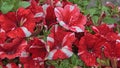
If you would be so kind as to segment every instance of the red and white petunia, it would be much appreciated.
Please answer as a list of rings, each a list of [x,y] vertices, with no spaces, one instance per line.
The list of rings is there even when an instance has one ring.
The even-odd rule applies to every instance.
[[[33,38],[33,39],[29,41],[29,45],[27,49],[25,50],[27,51],[24,51],[21,53],[20,60],[24,67],[25,68],[34,68],[32,67],[39,68],[45,68],[44,65],[47,54],[48,53],[46,49],[45,42],[42,40],[38,38]]]
[[[8,31],[9,29],[9,32],[7,32],[7,36],[9,36],[11,38],[21,37],[19,38],[23,37],[21,38],[25,37],[29,37],[34,31],[35,25],[35,21],[33,13],[28,9],[21,8],[20,7],[16,13],[14,12],[11,14],[9,13],[5,15],[1,15],[0,20],[2,27],[5,31]],[[11,24],[9,26],[11,27],[8,27],[8,24],[7,23]],[[11,16],[13,17],[10,17]],[[6,20],[7,18],[7,21]],[[6,27],[8,28],[5,28]]]
[[[5,42],[6,38],[7,38],[6,33],[1,27],[0,29],[0,44],[3,44]]]
[[[70,30],[76,32],[83,32],[84,30],[84,26],[86,22],[86,17],[81,13],[80,12],[79,7],[78,9],[77,5],[67,5],[63,8],[61,7],[57,7],[54,9],[55,13],[56,16],[59,24],[64,28],[68,30]]]
[[[46,46],[44,41],[38,38],[32,38],[34,39],[30,41],[29,44],[30,45],[28,50],[30,54],[31,53],[32,54],[32,58],[36,60],[39,59],[39,61],[44,61],[46,57],[47,53]]]
[[[43,5],[42,6],[43,9],[45,14],[45,18],[44,23],[45,27],[49,28],[56,24],[57,23],[56,16],[54,10],[55,7],[64,7],[62,6],[67,4],[67,1],[62,1],[62,2],[58,0],[46,0],[45,4]]]
[[[10,38],[6,40],[8,41],[3,44],[0,44],[0,58],[2,59],[6,58],[11,59],[13,59],[20,56],[23,50],[25,50],[25,49],[27,46],[27,42],[23,39],[18,38],[14,39],[10,39]]]
[[[22,68],[22,65],[20,64],[16,65],[18,64],[12,62],[7,64],[6,65],[6,66],[2,68]]]
[[[47,49],[49,53],[48,55],[48,59],[52,60],[52,59],[56,60],[54,59],[63,59],[71,57],[73,53],[72,50],[72,44],[75,40],[75,34],[70,32],[66,32],[64,29],[57,25],[53,26],[50,32],[50,33],[47,38]]]
[[[29,56],[27,57],[20,57],[20,61],[22,65],[23,63],[23,67],[26,68],[45,68],[45,66],[44,62],[36,61],[32,59],[33,58]]]
[[[15,12],[9,12],[6,14],[1,14],[0,17],[0,32],[8,32],[12,30],[16,27],[16,22],[17,24],[16,19]]]
[[[48,29],[49,28],[53,25],[57,23],[56,17],[54,11],[54,7],[53,6],[49,6],[48,8],[47,6],[46,13],[44,23],[45,27],[46,25]]]
[[[31,4],[28,9],[30,9],[34,15],[34,19],[35,18],[37,23],[41,21],[41,19],[42,21],[44,17],[45,17],[42,6],[39,5],[35,0],[31,0]]]

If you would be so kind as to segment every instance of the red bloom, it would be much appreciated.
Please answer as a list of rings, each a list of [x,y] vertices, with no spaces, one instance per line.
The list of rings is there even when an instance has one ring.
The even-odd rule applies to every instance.
[[[48,57],[48,59],[51,59],[49,60],[54,59],[60,59],[58,58],[63,59],[68,58],[72,56],[73,52],[72,51],[72,47],[71,49],[72,45],[72,44],[75,40],[75,34],[70,32],[67,32],[59,26],[57,25],[55,25],[52,29],[50,33],[47,38],[47,47],[49,52]]]
[[[4,18],[4,19],[2,23],[6,22],[5,23],[7,22],[12,24],[15,24],[16,27],[12,28],[14,27],[12,27],[10,32],[7,33],[8,36],[12,38],[21,37],[28,37],[33,33],[35,26],[35,21],[34,16],[30,10],[28,9],[19,8],[17,12],[16,11],[16,15],[15,12],[13,16],[16,16],[12,18],[6,18],[8,17],[4,15],[3,14]],[[5,24],[5,26],[6,28],[8,24]],[[16,19],[14,21],[11,19]],[[10,23],[9,21],[9,20],[12,21]],[[5,20],[8,19],[9,19],[8,21]],[[10,17],[12,15],[8,16]]]
[[[37,38],[33,38],[35,39],[31,40],[29,44],[30,46],[28,51],[32,54],[32,58],[37,60],[38,58],[39,60],[40,61],[44,61],[47,54],[47,51],[45,46],[45,42],[42,40]]]
[[[6,65],[7,66],[2,68],[22,68],[22,65],[18,64],[20,65],[18,65],[14,63],[9,63]]]
[[[16,26],[17,21],[16,23],[15,13],[14,12],[10,12],[6,14],[1,14],[0,17],[0,29],[2,29],[2,31],[7,32],[8,32],[14,29],[17,25]]]
[[[45,18],[44,25],[48,27],[46,28],[50,28],[52,25],[56,24],[57,20],[56,22],[56,17],[54,11],[54,7],[52,6],[48,6],[46,10],[46,14]]]
[[[25,50],[25,49],[27,45],[26,41],[19,38],[14,39],[13,40],[11,39],[7,39],[7,42],[3,44],[0,44],[0,58],[2,59],[6,58],[10,59],[14,59],[15,57],[19,57],[22,51]]]
[[[105,56],[111,59],[117,58],[118,60],[120,57],[120,42],[116,42],[120,40],[115,40],[117,41],[112,41],[108,42],[105,44],[103,45],[107,47],[104,48],[104,52]]]
[[[76,32],[83,32],[84,30],[84,26],[86,22],[86,17],[80,13],[79,8],[78,9],[77,5],[67,5],[63,8],[59,7],[55,8],[55,14],[57,18],[59,24],[66,29],[69,30]]]
[[[85,63],[87,66],[96,66],[97,64],[96,60],[98,60],[96,59],[101,57],[102,50],[101,50],[103,43],[104,45],[105,40],[99,37],[100,36],[92,35],[88,33],[89,34],[87,34],[81,38],[81,40],[79,42],[78,50],[79,48],[78,53],[79,57],[80,55],[80,59],[82,59]]]
[[[0,44],[3,44],[5,41],[7,37],[6,38],[6,34],[4,30],[2,29],[0,29]]]
[[[113,29],[108,27],[108,25],[107,24],[103,24],[99,26],[93,26],[92,28],[95,33],[99,33],[101,35],[105,36],[107,33],[112,32],[113,32]]]
[[[105,56],[111,59],[116,58],[120,58],[119,54],[120,56],[120,38],[117,33],[114,32],[112,28],[110,28],[107,24],[103,24],[99,26],[94,27],[96,26],[93,26],[93,29],[95,33],[100,35],[102,38],[106,39],[106,42],[103,47],[103,51]]]
[[[40,62],[39,60],[39,62],[34,60],[30,57],[23,57],[25,58],[21,57],[20,56],[20,61],[23,65],[24,68],[45,68],[44,63],[45,62]]]
[[[36,22],[41,22],[39,21],[43,20],[44,16],[44,13],[42,8],[35,0],[31,0],[31,6],[27,9],[30,9],[34,15],[34,17],[36,20]]]
[[[43,40],[36,38],[32,39],[29,43],[29,45],[28,49],[25,49],[28,51],[24,51],[21,53],[20,60],[21,62],[24,66],[24,68],[35,68],[33,67],[38,68],[45,68],[44,65],[45,60],[47,53],[47,51],[45,46],[45,42],[43,42]],[[31,55],[30,56],[30,54],[31,54]]]

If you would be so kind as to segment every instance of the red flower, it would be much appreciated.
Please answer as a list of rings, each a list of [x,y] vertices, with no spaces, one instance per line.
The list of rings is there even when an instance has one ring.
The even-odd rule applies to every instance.
[[[78,53],[78,54],[81,60],[82,59],[84,61],[87,66],[96,66],[97,64],[97,60],[96,62],[97,58],[100,58],[101,57],[102,49],[101,51],[102,46],[105,42],[105,40],[101,38],[100,37],[100,36],[93,35],[88,33],[89,34],[87,34],[81,38],[81,40],[79,42],[78,50],[79,48]]]
[[[101,35],[105,36],[107,33],[112,32],[113,32],[113,29],[108,27],[108,25],[107,24],[103,24],[99,26],[93,26],[92,28],[95,33],[99,33]]]
[[[34,29],[35,25],[34,17],[30,10],[28,9],[19,8],[17,12],[16,13],[14,12],[10,12],[6,14],[2,14],[0,17],[0,25],[2,29],[6,32],[7,32],[7,35],[12,38],[21,37],[29,37],[32,33]]]
[[[55,8],[55,14],[57,18],[59,24],[66,29],[69,30],[76,32],[83,32],[84,30],[84,26],[86,22],[86,17],[80,13],[79,8],[78,9],[77,5],[67,5],[63,8],[59,7]]]
[[[105,46],[104,51],[105,57],[108,57],[110,59],[114,59],[115,58],[119,59],[120,57],[120,42],[117,42],[120,41],[120,40],[117,40],[115,41],[110,41],[103,45]]]
[[[19,57],[22,51],[25,50],[25,49],[27,45],[26,41],[19,38],[14,39],[13,40],[11,39],[7,39],[7,42],[3,43],[5,44],[0,44],[0,58],[2,59],[6,58],[10,59],[14,59],[15,57]]]
[[[18,64],[20,65],[18,65],[14,63],[9,63],[6,65],[7,66],[2,68],[22,68],[22,65]]]
[[[48,29],[49,28],[53,25],[56,24],[57,20],[56,22],[56,17],[54,11],[54,7],[52,6],[48,6],[45,12],[46,12],[44,23],[45,27],[46,25]]]
[[[39,60],[39,62],[34,60],[30,57],[23,57],[25,58],[21,57],[20,56],[20,61],[23,65],[24,68],[45,68],[44,63],[45,62],[40,62]]]
[[[48,59],[52,60],[52,59],[56,60],[54,59],[63,59],[71,57],[73,53],[72,50],[71,46],[72,48],[72,44],[75,40],[75,34],[70,32],[67,32],[59,26],[57,25],[55,25],[51,30],[51,31],[47,38],[47,46],[49,54],[48,55]]]
[[[16,22],[17,24],[15,16],[15,12],[10,12],[6,14],[1,14],[0,17],[0,29],[2,29],[2,31],[7,32],[11,31],[12,30],[16,27]]]
[[[45,68],[44,64],[46,56],[47,56],[47,51],[45,46],[45,42],[42,40],[37,38],[33,38],[29,43],[29,45],[28,49],[25,49],[28,51],[24,51],[21,53],[20,60],[21,62],[24,66],[24,68],[35,68],[33,67],[38,68]],[[31,55],[30,56],[30,54],[31,54]]]
[[[104,50],[103,51],[105,56],[111,59],[114,58],[120,58],[119,54],[120,55],[119,51],[120,53],[120,36],[119,38],[118,33],[116,33],[112,30],[114,29],[110,27],[106,24],[103,24],[99,26],[94,27],[96,26],[93,26],[93,29],[95,33],[100,35],[102,38],[106,39],[106,42],[103,47]]]
[[[34,15],[34,17],[36,20],[36,22],[41,22],[39,21],[43,20],[44,16],[44,13],[42,8],[35,0],[31,0],[31,6],[27,9],[30,9]]]
[[[0,44],[3,44],[5,41],[7,37],[6,38],[6,34],[4,30],[2,29],[0,29]]]
[[[30,44],[29,51],[28,49],[29,53],[33,54],[32,55],[32,58],[36,60],[39,59],[39,61],[44,61],[47,54],[47,51],[45,46],[45,42],[43,40],[36,38],[34,38],[34,39],[30,41],[29,46]]]

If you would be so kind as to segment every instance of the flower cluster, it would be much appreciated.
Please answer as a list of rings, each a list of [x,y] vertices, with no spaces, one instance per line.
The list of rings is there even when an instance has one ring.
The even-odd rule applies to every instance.
[[[49,61],[55,60],[55,61],[60,59],[62,60],[70,58],[71,56],[75,54],[79,57],[78,61],[80,59],[84,62],[86,66],[97,67],[101,66],[101,65],[105,66],[102,62],[102,61],[106,62],[107,60],[111,61],[111,66],[115,67],[115,63],[119,62],[120,56],[120,35],[116,30],[116,25],[115,24],[109,25],[102,22],[98,25],[94,25],[92,21],[86,16],[82,13],[77,5],[70,2],[66,0],[58,1],[60,0],[46,0],[41,4],[40,5],[38,0],[27,0],[30,2],[30,6],[26,8],[21,7],[16,10],[17,11],[12,11],[5,14],[1,13],[0,14],[0,66],[3,68],[54,68],[54,66],[52,65],[47,65],[46,62]],[[88,31],[87,27],[88,28],[90,29]],[[74,51],[75,49],[76,47],[76,51]]]

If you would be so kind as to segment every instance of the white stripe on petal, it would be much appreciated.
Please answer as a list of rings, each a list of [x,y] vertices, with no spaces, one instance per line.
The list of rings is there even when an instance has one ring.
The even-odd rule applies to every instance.
[[[8,63],[6,66],[8,68],[12,68],[11,64]]]
[[[116,41],[116,44],[120,43],[120,40],[118,38]]]
[[[36,18],[37,17],[43,17],[44,13],[43,15],[43,12],[38,12],[40,13],[36,13],[34,17]]]
[[[80,55],[84,53],[84,51],[80,52],[77,54]]]
[[[118,35],[120,38],[120,33]]]
[[[43,5],[42,6],[43,10],[46,15],[46,12],[47,8],[51,5],[45,4]]]
[[[22,68],[22,65],[20,64],[17,65],[19,66],[17,67]]]
[[[46,48],[47,52],[50,52],[50,46],[48,45],[46,45]]]
[[[53,38],[48,36],[47,39],[47,41],[49,41],[53,43],[54,43],[54,39]]]
[[[5,32],[5,30],[4,29],[0,29],[0,32]]]
[[[73,11],[75,7],[71,5],[70,6],[70,11]]]
[[[50,60],[52,60],[53,57],[57,50],[55,50],[57,49],[53,50],[50,52],[49,53],[48,57],[46,57]]]
[[[39,65],[43,65],[44,63],[45,62],[40,62]]]
[[[74,27],[76,31],[78,32],[82,32],[84,31],[80,28],[76,26],[72,26],[73,29]]]
[[[67,46],[64,47],[60,50],[66,54],[66,56],[71,57],[73,54],[73,52],[69,50]]]
[[[29,53],[25,51],[22,51],[20,58],[21,57],[28,57],[29,55]]]
[[[58,7],[62,7],[63,6],[61,2],[59,0],[55,5]]]
[[[34,45],[30,46],[30,48],[42,48],[39,46],[32,46]]]
[[[62,43],[62,47],[63,45],[67,40],[68,39],[66,39],[68,35],[64,37]]]
[[[62,26],[66,25],[65,24],[65,22],[61,21],[58,23]]]
[[[40,57],[35,57],[37,58],[33,58],[33,60],[40,61],[44,60]]]
[[[61,21],[59,22],[60,26],[61,26],[68,30],[69,29],[67,25],[66,25],[64,21]]]
[[[76,34],[72,33],[67,35],[63,38],[62,45],[62,47],[67,40],[67,37],[69,37],[74,35]]]
[[[60,13],[60,11],[56,8],[53,10],[58,13]]]
[[[58,29],[58,25],[55,25],[55,31],[56,33]]]
[[[29,37],[31,34],[30,30],[29,32],[28,29],[25,27],[21,27],[21,28],[23,31],[26,37]]]
[[[72,33],[68,36],[74,36],[76,34]]]
[[[0,52],[0,55],[4,53],[5,52]]]
[[[3,45],[5,44],[0,44],[1,47],[5,46]]]

